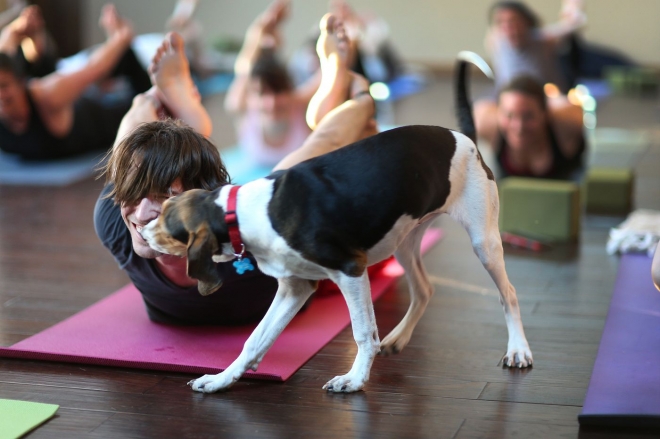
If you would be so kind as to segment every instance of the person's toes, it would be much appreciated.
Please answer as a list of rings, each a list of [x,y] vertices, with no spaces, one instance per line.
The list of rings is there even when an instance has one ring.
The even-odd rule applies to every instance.
[[[184,41],[180,34],[175,32],[171,32],[167,34],[167,35],[165,40],[169,46],[173,49],[178,52],[182,52],[184,49]]]

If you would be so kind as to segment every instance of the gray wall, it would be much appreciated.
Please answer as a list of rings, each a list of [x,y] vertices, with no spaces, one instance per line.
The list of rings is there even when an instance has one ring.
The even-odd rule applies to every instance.
[[[423,62],[431,65],[449,66],[458,51],[468,49],[484,54],[483,42],[487,10],[494,0],[351,0],[350,4],[359,12],[377,12],[388,21],[395,46],[406,60]],[[641,63],[660,67],[660,0],[585,0],[589,22],[583,34],[591,42],[610,46],[625,52]],[[265,0],[200,0],[197,17],[204,26],[206,40],[222,34],[241,37],[249,23],[269,2]],[[165,21],[175,4],[175,0],[114,0],[121,13],[131,18],[138,33],[163,31]],[[287,52],[301,43],[304,37],[327,9],[328,0],[292,0],[292,16],[285,26]],[[101,41],[102,35],[97,25],[99,12],[104,0],[85,0],[83,17],[88,17],[83,25],[83,39],[86,44]],[[556,21],[560,7],[560,0],[527,0],[527,4],[538,12],[546,23]]]

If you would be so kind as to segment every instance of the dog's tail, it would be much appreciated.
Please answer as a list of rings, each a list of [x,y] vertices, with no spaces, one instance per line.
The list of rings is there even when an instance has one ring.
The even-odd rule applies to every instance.
[[[469,63],[475,65],[487,76],[492,79],[493,77],[493,72],[486,62],[480,56],[473,52],[467,51],[461,51],[457,57],[457,67],[455,71],[455,97],[456,113],[460,131],[476,143],[476,130],[472,111],[472,107],[468,91],[468,80],[467,76]]]

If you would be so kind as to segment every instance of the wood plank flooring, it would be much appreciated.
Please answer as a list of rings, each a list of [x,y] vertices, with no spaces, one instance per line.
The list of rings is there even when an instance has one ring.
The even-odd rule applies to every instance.
[[[466,232],[447,218],[439,222],[446,232],[443,241],[424,258],[437,290],[409,345],[400,355],[376,359],[367,390],[353,395],[329,395],[320,388],[330,378],[349,369],[357,350],[348,327],[286,383],[241,380],[229,392],[207,395],[192,392],[185,384],[194,375],[32,361],[0,359],[0,397],[60,404],[56,417],[30,434],[28,438],[319,438],[346,437],[369,438],[606,438],[655,437],[652,432],[580,431],[577,422],[597,351],[618,263],[617,258],[607,256],[604,247],[609,227],[620,222],[621,218],[585,217],[579,244],[559,247],[541,255],[507,248],[506,261],[509,276],[517,289],[527,335],[536,361],[532,370],[507,370],[496,365],[506,347],[506,328],[494,285],[472,252]],[[125,285],[128,280],[95,236],[91,213],[102,183],[91,179],[64,188],[0,187],[0,345],[11,345],[74,314]],[[657,100],[613,98],[599,109],[600,125],[653,129],[655,142],[638,167],[636,207],[660,209],[660,144]],[[403,100],[394,109],[397,124],[438,124],[454,127],[450,80],[437,79],[426,93]],[[382,338],[405,313],[409,297],[402,281],[374,305]],[[207,100],[217,127],[213,138],[221,147],[233,143],[233,134],[220,106],[222,95]],[[485,85],[477,83],[477,94]]]

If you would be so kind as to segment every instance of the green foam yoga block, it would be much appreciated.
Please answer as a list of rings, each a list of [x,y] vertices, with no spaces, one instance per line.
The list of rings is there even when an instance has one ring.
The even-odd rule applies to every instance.
[[[553,242],[570,242],[576,240],[579,232],[580,206],[579,201],[579,186],[572,182],[516,177],[509,177],[501,180],[499,184],[500,206],[500,230]]]
[[[634,179],[634,174],[632,169],[602,168],[593,168],[588,170],[584,181],[585,207],[587,212],[597,213],[624,214],[630,212],[632,205],[632,198]]]

